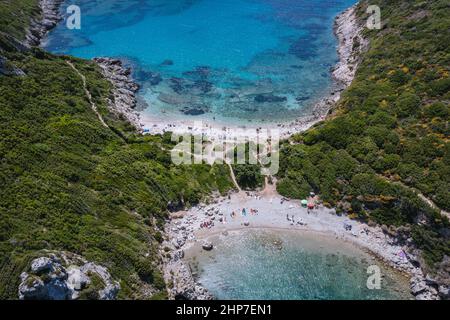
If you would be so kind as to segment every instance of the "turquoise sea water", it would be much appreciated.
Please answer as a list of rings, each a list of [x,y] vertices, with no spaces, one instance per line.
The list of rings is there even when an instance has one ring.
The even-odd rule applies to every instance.
[[[291,119],[309,113],[309,107],[331,89],[330,68],[337,62],[336,41],[332,29],[334,17],[340,12],[354,4],[355,0],[114,0],[82,0],[75,2],[80,6],[82,15],[82,30],[68,30],[63,22],[49,34],[45,47],[52,52],[69,54],[85,58],[108,56],[124,58],[135,67],[135,76],[144,87],[139,94],[148,107],[143,113],[156,117],[163,115],[167,117],[195,119],[199,117],[216,118],[226,122],[267,122]]]
[[[411,299],[408,280],[402,275],[385,266],[375,258],[350,244],[331,238],[311,234],[292,231],[278,231],[246,230],[223,237],[211,239],[216,247],[210,253],[195,247],[186,252],[186,258],[199,282],[219,299],[270,299],[331,300],[362,299]],[[380,290],[367,289],[368,269],[372,264],[380,267],[382,277]]]

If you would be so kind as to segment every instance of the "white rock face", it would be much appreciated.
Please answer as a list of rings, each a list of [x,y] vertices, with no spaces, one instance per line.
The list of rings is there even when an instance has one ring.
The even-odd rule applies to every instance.
[[[411,292],[415,297],[418,300],[434,300],[439,299],[438,292],[438,290],[434,287],[436,286],[437,288],[437,284],[431,282],[425,278],[424,278],[422,274],[419,274],[411,279]]]
[[[357,22],[357,18],[355,12],[356,6],[352,6],[337,17],[335,22],[336,34],[339,40],[340,44],[338,51],[340,57],[340,61],[335,68],[333,72],[333,75],[337,80],[343,82],[345,86],[349,86],[354,78],[358,66],[360,61],[360,53],[366,50],[368,42],[362,35],[362,31],[363,27]]]
[[[21,282],[18,289],[18,295],[20,300],[71,300],[80,298],[84,290],[90,290],[90,297],[95,297],[102,300],[111,300],[115,299],[120,288],[119,284],[113,280],[106,268],[87,261],[81,257],[76,255],[64,252],[50,253],[46,256],[40,257],[33,260],[28,271],[21,274]],[[103,284],[99,287],[91,288],[93,276],[97,276]]]
[[[45,286],[43,281],[39,278],[35,277],[28,277],[28,274],[24,273],[20,277],[25,280],[19,285],[19,298],[22,299],[26,298],[31,300],[35,300],[47,295],[47,290]]]
[[[51,269],[52,265],[52,261],[50,258],[46,257],[42,257],[34,260],[33,261],[31,265],[31,271],[34,273],[39,273],[43,271]]]
[[[441,285],[438,289],[440,297],[443,299],[448,300],[450,300],[450,286]]]
[[[139,85],[135,83],[131,77],[131,70],[123,66],[122,62],[120,60],[109,58],[94,58],[94,60],[101,68],[103,76],[111,82],[113,86],[113,93],[114,99],[109,101],[109,107],[112,112],[125,116],[127,120],[139,130],[143,130],[141,125],[139,115],[134,109],[137,103],[136,93],[139,89]]]
[[[68,278],[67,282],[69,286],[69,287],[73,289],[73,291],[80,291],[85,288],[91,283],[90,278],[77,267],[75,266],[70,266],[67,270],[68,274]]]
[[[59,8],[63,1],[64,0],[40,0],[39,5],[41,9],[41,13],[42,18],[39,20],[35,20],[31,21],[31,25],[28,31],[26,36],[25,45],[29,47],[33,46],[37,46],[41,44],[41,39],[45,36],[48,31],[55,27],[62,18],[59,12]]]

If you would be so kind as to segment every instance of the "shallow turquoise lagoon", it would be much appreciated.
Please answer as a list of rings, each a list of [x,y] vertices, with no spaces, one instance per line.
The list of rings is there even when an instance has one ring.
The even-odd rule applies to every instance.
[[[207,252],[201,249],[200,244],[186,251],[186,259],[198,281],[219,299],[251,299],[348,300],[411,299],[408,279],[385,265],[374,257],[351,244],[330,237],[312,233],[283,230],[247,230],[231,233],[227,236],[217,236],[210,239],[214,244],[214,250]],[[369,289],[367,285],[368,277],[374,274],[367,267],[377,265],[381,273],[380,289]]]
[[[331,91],[332,83],[330,69],[337,61],[336,45],[337,41],[333,33],[333,22],[336,15],[356,2],[355,0],[129,0],[82,0],[77,2],[81,8],[82,18],[82,30],[68,30],[63,22],[46,38],[45,47],[52,52],[69,54],[84,58],[103,56],[121,57],[134,66],[135,78],[143,85],[140,94],[144,115],[157,118],[161,116],[186,119],[213,118],[227,123],[270,122],[289,120],[309,113],[314,102]]]

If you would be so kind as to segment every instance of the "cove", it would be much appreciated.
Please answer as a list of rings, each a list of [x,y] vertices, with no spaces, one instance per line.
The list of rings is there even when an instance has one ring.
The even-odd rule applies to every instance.
[[[225,1],[209,0],[101,0],[93,1],[81,0],[77,2],[81,9],[82,21],[81,30],[68,30],[63,22],[50,33],[44,45],[47,50],[56,53],[70,54],[82,58],[105,56],[122,58],[134,67],[134,78],[142,85],[140,96],[143,119],[160,119],[166,121],[177,119],[194,119],[217,120],[227,124],[277,123],[310,114],[312,105],[332,90],[333,83],[329,70],[337,63],[336,42],[333,32],[333,22],[336,15],[356,2],[355,0],[229,0]]]
[[[248,229],[229,233],[227,236],[215,236],[209,239],[215,244],[214,250],[207,252],[195,245],[187,250],[185,258],[197,280],[218,299],[309,300],[349,300],[410,299],[408,278],[386,266],[372,255],[349,243],[321,234],[289,230]],[[376,264],[381,270],[381,289],[371,289],[367,288],[368,267]]]

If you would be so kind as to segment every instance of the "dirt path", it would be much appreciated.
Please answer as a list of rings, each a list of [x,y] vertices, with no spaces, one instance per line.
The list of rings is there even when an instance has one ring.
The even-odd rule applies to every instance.
[[[84,75],[75,67],[73,63],[67,60],[66,61],[66,62],[79,76],[82,80],[83,86],[86,96],[87,96],[92,109],[97,116],[99,120],[102,124],[104,127],[109,128],[109,127],[104,120],[100,113],[99,113],[95,104],[93,101],[92,96],[87,88],[86,79]]]
[[[402,182],[401,181],[397,181],[393,183],[396,183],[402,186],[403,187],[413,191],[417,196],[425,202],[431,207],[436,210],[437,210],[442,214],[440,215],[446,216],[449,220],[450,218],[450,213],[446,211],[439,208],[432,200],[428,198],[418,190],[412,187],[410,187],[406,185]]]
[[[450,213],[438,207],[432,200],[428,198],[418,190],[415,188],[408,186],[402,182],[400,181],[392,181],[386,177],[381,175],[377,175],[380,177],[390,182],[401,186],[407,189],[412,191],[421,199],[434,209],[440,211],[441,215],[446,216],[449,220],[450,218]]]
[[[446,211],[441,209],[430,199],[426,197],[426,196],[414,189],[413,190],[415,191],[419,198],[420,198],[424,201],[430,206],[434,209],[440,211],[441,215],[443,215],[450,219],[450,213]]]

